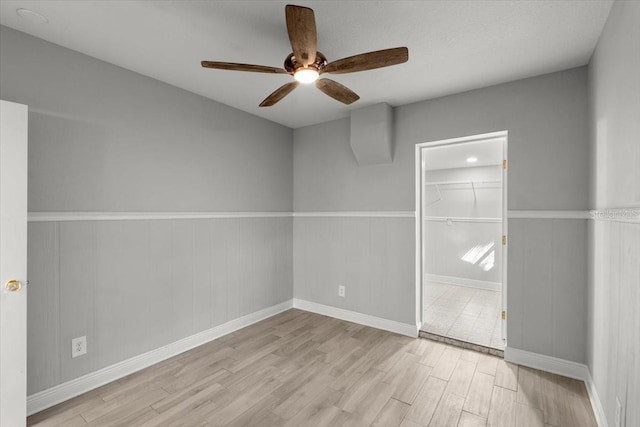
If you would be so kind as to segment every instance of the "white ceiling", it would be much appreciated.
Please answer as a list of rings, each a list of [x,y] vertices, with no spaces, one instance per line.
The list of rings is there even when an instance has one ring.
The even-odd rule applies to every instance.
[[[92,1],[84,0],[16,1],[2,0],[0,6],[1,24],[137,72],[293,128],[349,116],[350,110],[382,102],[395,106],[579,66],[588,62],[609,13],[612,1],[537,0],[533,1],[189,1]],[[350,106],[345,106],[323,94],[312,86],[299,88],[273,107],[259,108],[258,104],[272,91],[290,80],[290,76],[202,69],[200,60],[212,60],[280,66],[291,50],[285,26],[284,7],[289,2],[314,8],[318,32],[318,48],[331,60],[369,51],[401,46],[409,47],[409,62],[393,67],[331,77],[358,93],[362,99]],[[17,8],[26,8],[45,15],[50,23],[40,25],[21,18],[15,12]]]

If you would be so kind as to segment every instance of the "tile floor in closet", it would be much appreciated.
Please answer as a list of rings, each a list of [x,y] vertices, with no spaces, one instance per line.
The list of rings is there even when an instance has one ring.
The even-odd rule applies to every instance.
[[[502,309],[502,292],[434,282],[424,282],[424,303],[423,330],[435,334],[501,350],[505,349],[502,337],[500,316]]]

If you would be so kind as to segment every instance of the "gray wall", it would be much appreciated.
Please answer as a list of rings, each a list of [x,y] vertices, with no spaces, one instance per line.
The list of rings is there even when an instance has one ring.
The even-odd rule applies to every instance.
[[[556,209],[576,210],[588,208],[588,175],[587,70],[583,67],[395,108],[395,147],[394,160],[391,164],[359,167],[349,146],[349,118],[294,130],[294,211],[353,211],[376,210],[406,211],[415,209],[414,174],[414,146],[418,143],[504,130],[509,130],[509,210]]]
[[[140,75],[4,27],[0,29],[0,98],[29,105],[29,211],[162,211],[167,212],[240,211],[292,211],[292,130]],[[33,222],[29,224],[28,367],[28,393],[33,393],[255,311],[292,298],[292,219],[275,217],[195,220],[160,220]],[[89,354],[71,360],[70,339],[86,334]]]
[[[583,67],[399,107],[395,109],[395,151],[393,164],[359,167],[349,147],[349,120],[344,119],[294,130],[294,208],[295,212],[314,211],[415,211],[414,147],[416,143],[504,130],[509,130],[508,208],[512,210],[579,210],[588,208],[588,158],[587,69]],[[558,274],[571,280],[550,280],[542,286],[532,277],[522,276],[509,280],[508,321],[509,345],[557,357],[566,357],[578,362],[584,361],[586,315],[582,308],[586,299],[586,281],[582,272],[586,270],[586,253],[581,252],[570,258],[576,263],[560,265]],[[334,300],[339,282],[349,285],[345,270],[347,261],[327,274],[333,282],[319,285],[313,275],[322,264],[330,265],[331,253],[317,251],[314,257],[298,257],[297,253],[305,247],[332,247],[332,234],[323,232],[319,222],[340,220],[304,217],[305,228],[318,231],[295,237],[294,282],[294,297],[317,298],[318,302]],[[404,272],[371,279],[367,296],[371,301],[350,300],[348,291],[344,302],[355,311],[371,314],[370,306],[385,304],[399,308],[388,312],[387,318],[412,324],[415,319],[408,319],[415,311],[415,297],[392,293],[378,294],[376,290],[390,288],[413,289],[415,279]],[[380,251],[373,246],[384,244],[386,251],[404,259],[408,270],[414,272],[414,228],[412,220],[394,246],[384,240],[371,242],[368,218],[354,218],[351,222],[361,221],[359,232],[344,242],[344,251],[362,253],[359,264],[372,266],[378,261],[371,255]],[[569,327],[562,324],[564,317],[550,318],[550,326],[560,332],[544,339],[539,331],[516,327],[513,319],[535,326],[538,316],[531,310],[522,310],[532,293],[542,302],[542,293],[574,294],[580,305],[565,299],[554,309],[578,320]],[[550,219],[542,221],[577,240],[584,239],[586,232],[583,219],[555,223]],[[509,253],[527,250],[521,246],[530,236],[525,228],[523,237],[508,245]],[[509,263],[509,271],[523,268],[526,256]]]
[[[614,425],[617,397],[625,407],[627,426],[640,426],[640,353],[640,224],[619,222],[601,219],[592,222],[590,229],[590,253],[589,310],[587,361],[610,427]],[[600,210],[623,208],[635,208],[636,214],[640,212],[640,77],[640,2],[618,2],[614,4],[589,67],[592,174],[592,206]]]
[[[29,105],[29,211],[292,211],[292,131],[287,128],[155,80],[2,26],[0,36],[0,95],[3,99]]]

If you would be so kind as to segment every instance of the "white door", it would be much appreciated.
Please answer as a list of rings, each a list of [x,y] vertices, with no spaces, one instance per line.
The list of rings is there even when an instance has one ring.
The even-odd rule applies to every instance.
[[[27,127],[28,111],[27,106],[0,100],[0,427],[20,427],[26,424],[26,320],[27,291],[25,286],[27,270]]]

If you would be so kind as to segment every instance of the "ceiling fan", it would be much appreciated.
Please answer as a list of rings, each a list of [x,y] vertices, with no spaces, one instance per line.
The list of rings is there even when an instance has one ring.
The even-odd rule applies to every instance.
[[[292,5],[286,5],[285,10],[287,30],[293,52],[287,56],[284,62],[284,68],[248,64],[210,61],[202,61],[201,65],[206,68],[265,73],[286,74],[292,75],[295,80],[284,85],[277,89],[260,103],[260,108],[274,105],[296,88],[300,84],[309,84],[315,82],[315,86],[327,95],[347,105],[359,100],[359,96],[347,87],[337,82],[327,78],[318,79],[320,75],[325,73],[338,74],[348,73],[368,70],[390,66],[406,62],[408,58],[408,48],[402,47],[380,50],[356,55],[330,62],[326,58],[321,52],[317,51],[317,34],[314,13],[311,8]]]

